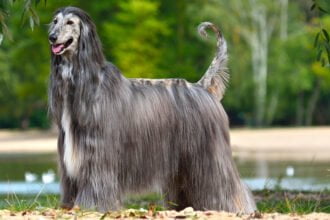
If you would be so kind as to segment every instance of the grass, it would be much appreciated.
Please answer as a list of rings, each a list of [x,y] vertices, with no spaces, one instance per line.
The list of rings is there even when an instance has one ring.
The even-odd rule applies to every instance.
[[[163,205],[163,200],[162,196],[156,193],[148,193],[150,194],[138,195],[133,195],[128,198],[127,199],[124,203],[125,208],[134,209],[138,209],[142,208],[147,210],[151,208],[156,211],[160,211],[165,210],[164,203]]]
[[[280,213],[289,213],[306,214],[314,212],[321,212],[330,213],[330,191],[316,192],[302,192],[275,190],[277,191],[262,190],[264,191],[253,192],[257,199],[258,210],[263,213],[279,212]]]
[[[325,191],[321,193],[309,192],[298,192],[276,191],[263,190],[261,191],[253,192],[256,198],[258,210],[262,213],[270,213],[274,212],[285,213],[289,213],[306,214],[314,212],[323,212],[330,213],[330,191]],[[34,196],[9,195],[0,197],[0,209],[7,209],[14,212],[23,211],[41,210],[48,208],[58,208],[59,202],[58,204],[59,199],[58,195],[40,195]],[[148,210],[152,209],[156,211],[165,210],[161,196],[152,192],[151,194],[147,194],[138,196],[132,196],[127,199],[124,204],[126,208],[138,209],[142,208]]]
[[[34,196],[22,195],[8,194],[10,195],[0,197],[0,209],[7,209],[11,211],[28,211],[37,210],[45,208],[58,208],[59,202],[59,196],[57,195],[40,195]]]
[[[262,213],[271,213],[275,212],[284,213],[289,213],[306,214],[314,212],[325,212],[330,213],[330,209],[329,202],[325,203],[320,202],[322,201],[309,201],[296,199],[296,200],[274,201],[267,201],[259,202],[258,205],[258,210]]]

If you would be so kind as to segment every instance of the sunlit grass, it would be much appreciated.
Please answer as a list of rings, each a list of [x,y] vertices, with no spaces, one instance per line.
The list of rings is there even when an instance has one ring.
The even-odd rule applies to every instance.
[[[10,195],[2,196],[0,198],[0,209],[7,209],[13,211],[29,211],[38,209],[39,210],[46,208],[58,208],[58,206],[59,196],[55,195],[40,195],[34,196],[24,195],[8,194]]]
[[[284,202],[283,200],[277,201],[265,201],[259,202],[257,203],[258,209],[260,212],[265,213],[280,212],[278,213],[290,213],[305,214],[315,212],[323,212],[330,213],[330,205],[329,201],[324,201],[326,202],[321,201],[309,200],[296,199],[292,200],[286,199]]]
[[[321,193],[302,192],[288,192],[279,190],[275,191],[263,190],[264,191],[253,192],[256,197],[258,210],[262,213],[271,213],[275,212],[282,213],[289,213],[306,214],[314,212],[321,212],[330,213],[330,191],[325,191]],[[0,196],[0,209],[7,209],[14,212],[23,211],[41,210],[51,208],[56,210],[59,206],[59,195],[42,195],[32,196],[14,195]],[[159,211],[165,210],[163,199],[161,195],[154,193],[130,196],[124,203],[124,207],[128,209],[141,209]]]
[[[125,208],[138,209],[142,208],[147,210],[151,208],[151,207],[156,211],[161,211],[166,209],[164,206],[163,197],[162,195],[155,193],[148,193],[150,194],[138,195],[134,195],[130,196],[125,200],[124,204]]]
[[[280,213],[289,213],[306,214],[314,212],[321,212],[330,213],[330,191],[316,192],[294,192],[278,190],[275,191],[263,190],[264,191],[254,192],[255,195],[260,198],[257,204],[258,210],[263,213],[279,212]]]

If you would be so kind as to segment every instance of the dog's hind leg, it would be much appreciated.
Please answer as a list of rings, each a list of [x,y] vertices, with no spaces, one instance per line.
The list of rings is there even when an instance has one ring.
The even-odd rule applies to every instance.
[[[179,211],[187,207],[192,206],[192,204],[188,203],[182,184],[181,174],[176,177],[167,183],[163,190],[165,206],[169,209],[174,209],[178,211]]]
[[[208,209],[215,210],[222,210],[237,213],[251,213],[256,210],[253,198],[247,187],[242,182],[239,177],[238,172],[230,155],[228,155],[221,158],[218,156],[206,158],[207,162],[199,164],[199,168],[195,166],[196,172],[194,178],[191,176],[187,178],[191,181],[190,187],[187,187],[186,197],[194,204],[194,208],[202,210]]]
[[[240,179],[237,171],[230,155],[226,155],[227,151],[220,154],[205,150],[208,146],[205,146],[204,151],[198,152],[198,155],[191,155],[191,157],[185,159],[185,163],[180,178],[182,179],[181,184],[179,187],[180,191],[177,195],[177,201],[180,209],[190,206],[197,210],[220,210],[238,213],[250,213],[255,210],[255,206],[252,195],[250,194],[248,189],[244,186]]]

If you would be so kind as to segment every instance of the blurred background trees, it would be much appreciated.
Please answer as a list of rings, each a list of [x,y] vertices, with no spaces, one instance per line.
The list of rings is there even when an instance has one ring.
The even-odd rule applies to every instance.
[[[127,77],[144,77],[157,78],[180,77],[185,78],[192,82],[196,81],[203,75],[215,52],[215,37],[205,41],[197,36],[196,27],[202,21],[209,20],[219,25],[228,42],[230,59],[229,66],[231,78],[229,88],[224,99],[223,103],[230,117],[232,126],[326,125],[330,123],[330,67],[328,62],[330,55],[329,40],[323,30],[330,31],[330,14],[324,12],[330,10],[329,0],[303,0],[299,1],[287,0],[233,0],[229,1],[221,0],[137,0],[107,1],[49,0],[45,1],[31,0],[2,0],[0,4],[0,21],[1,27],[0,44],[0,128],[10,128],[49,127],[49,120],[47,114],[47,86],[49,74],[50,53],[47,37],[47,25],[50,21],[55,10],[59,7],[70,5],[81,7],[89,13],[95,22],[104,47],[104,52],[109,60],[119,67]]]

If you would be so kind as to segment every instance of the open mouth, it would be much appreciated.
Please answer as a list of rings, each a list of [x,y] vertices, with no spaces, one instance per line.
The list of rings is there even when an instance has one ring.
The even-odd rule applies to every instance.
[[[69,40],[64,43],[60,44],[53,44],[51,47],[53,53],[55,54],[59,54],[63,52],[64,50],[65,49],[70,46],[73,41],[73,38],[70,38]]]

